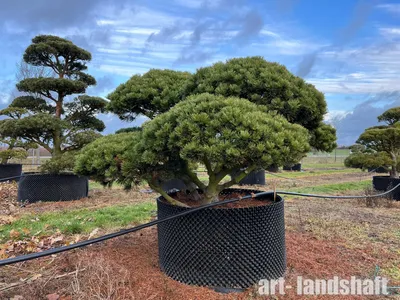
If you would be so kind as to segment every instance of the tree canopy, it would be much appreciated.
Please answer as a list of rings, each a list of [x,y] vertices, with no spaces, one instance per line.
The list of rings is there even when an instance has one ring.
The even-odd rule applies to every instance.
[[[142,75],[135,75],[125,83],[121,85],[107,97],[111,100],[108,106],[108,110],[117,114],[122,120],[133,121],[140,113],[152,119],[161,113],[167,111],[177,103],[193,95],[207,93],[227,97],[236,97],[248,100],[256,104],[266,106],[269,111],[275,111],[282,115],[291,123],[300,124],[310,131],[311,146],[317,150],[329,152],[336,148],[336,130],[331,126],[323,123],[323,117],[327,110],[326,102],[323,94],[316,89],[313,85],[306,83],[303,79],[292,74],[283,66],[277,63],[268,62],[262,57],[234,58],[225,62],[219,62],[209,67],[200,68],[192,75],[188,73],[168,70],[152,70]]]
[[[397,168],[399,163],[400,153],[400,108],[396,107],[388,110],[378,117],[378,121],[384,121],[388,125],[376,126],[367,129],[362,133],[356,143],[364,147],[364,149],[349,156],[347,161],[347,165],[357,167],[362,166],[367,167],[392,166],[390,171],[391,177],[398,177],[398,173]],[[379,161],[380,165],[376,166]]]
[[[125,178],[135,181],[146,180],[152,188],[156,190],[173,203],[178,204],[160,188],[160,179],[167,178],[170,173],[179,178],[184,178],[203,191],[202,201],[207,202],[216,201],[220,191],[237,183],[250,172],[260,167],[267,167],[274,163],[281,165],[298,161],[309,149],[309,136],[307,130],[299,125],[289,123],[283,116],[269,111],[266,107],[254,104],[247,100],[234,97],[226,97],[207,94],[201,94],[192,96],[176,105],[167,112],[163,113],[145,124],[139,138],[127,148],[123,157],[122,170]],[[209,178],[208,184],[203,183],[190,166],[198,163],[205,164]],[[85,147],[78,159],[78,165],[93,154]],[[239,169],[243,170],[229,182],[221,183],[222,179],[227,175]],[[89,165],[83,169],[90,169]],[[103,147],[99,141],[99,147]]]
[[[117,87],[118,88],[107,97],[112,101],[108,105],[108,110],[118,115],[122,120],[133,121],[140,114],[152,119],[156,116],[168,110],[182,99],[180,91],[185,82],[191,75],[190,73],[170,70],[163,70],[153,69],[142,75],[134,75],[125,83]]]
[[[59,160],[63,154],[69,151],[75,151],[94,140],[105,127],[103,122],[96,117],[98,113],[104,112],[106,101],[98,97],[83,95],[88,87],[96,84],[95,78],[84,72],[87,68],[86,63],[92,59],[89,52],[77,46],[70,41],[56,36],[46,35],[40,35],[32,39],[32,44],[26,49],[23,58],[26,64],[49,69],[53,71],[42,74],[53,74],[55,76],[24,78],[17,84],[17,89],[26,94],[14,99],[7,109],[1,110],[0,115],[7,116],[5,120],[0,121],[0,135],[5,137],[16,138],[42,146],[50,152],[55,160]],[[59,171],[53,161],[51,170],[55,172]],[[66,97],[79,94],[71,101]]]
[[[209,67],[200,68],[188,81],[183,90],[184,97],[191,95],[205,92],[226,97],[232,96],[246,99],[256,104],[265,105],[271,111],[276,111],[285,117],[289,122],[299,124],[312,132],[313,139],[311,145],[318,150],[325,151],[332,151],[336,146],[336,137],[335,130],[330,126],[322,123],[324,115],[327,111],[327,105],[323,94],[316,89],[313,85],[306,83],[303,79],[292,74],[281,64],[269,62],[261,57],[233,58],[225,62],[219,62]],[[321,132],[326,133],[321,136]],[[318,140],[323,137],[323,141]]]

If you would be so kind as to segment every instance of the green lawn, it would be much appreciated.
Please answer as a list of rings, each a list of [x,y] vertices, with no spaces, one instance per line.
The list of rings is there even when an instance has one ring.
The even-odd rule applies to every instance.
[[[277,175],[286,177],[291,178],[305,177],[312,176],[316,176],[333,174],[350,173],[361,173],[361,169],[345,168],[347,169],[333,170],[318,170],[314,171],[294,172],[286,171],[279,173],[277,173]],[[267,173],[267,176],[274,176],[274,175]]]
[[[117,206],[106,207],[95,210],[82,209],[78,210],[68,210],[64,211],[31,215],[25,215],[19,219],[7,225],[0,226],[0,243],[10,239],[9,231],[14,230],[20,232],[20,237],[26,235],[27,237],[37,235],[51,235],[58,231],[67,234],[86,234],[97,228],[105,229],[122,228],[127,226],[146,222],[150,219],[152,211],[156,210],[156,205],[154,201],[135,205]]]
[[[372,180],[364,180],[362,181],[350,182],[331,184],[313,186],[313,187],[291,188],[289,190],[301,193],[326,194],[330,194],[333,195],[341,192],[352,191],[358,191],[362,192],[367,188],[372,186]]]

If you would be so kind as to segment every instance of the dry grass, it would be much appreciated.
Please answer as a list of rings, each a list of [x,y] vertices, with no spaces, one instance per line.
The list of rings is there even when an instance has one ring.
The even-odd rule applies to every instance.
[[[257,296],[257,286],[239,294],[219,294],[209,289],[184,285],[169,278],[160,271],[158,265],[156,228],[149,228],[138,232],[83,249],[0,269],[0,300],[20,296],[24,299],[44,299],[51,294],[56,294],[60,300],[75,299],[205,299],[210,300],[229,299],[267,299]],[[296,285],[296,276],[301,275],[306,278],[332,278],[333,276],[371,278],[377,265],[380,267],[380,275],[389,277],[392,285],[400,285],[400,203],[390,202],[386,199],[369,202],[365,200],[333,200],[291,197],[285,201],[285,213],[287,248],[287,272],[285,277],[287,284]],[[135,204],[155,198],[156,194],[148,194],[135,191],[128,193],[121,190],[94,190],[89,198],[78,201],[58,203],[39,203],[16,209],[15,218],[27,212],[36,213],[81,208],[95,209],[118,204],[129,203]],[[358,174],[329,174],[307,178],[313,183],[273,178],[267,178],[268,186],[256,188],[269,191],[275,186],[279,189],[306,187],[331,183],[357,182],[361,180]],[[289,290],[286,295],[270,299],[311,299],[295,295],[295,290]],[[335,296],[334,299],[368,299],[367,297],[345,296]],[[345,193],[361,194],[372,191],[359,190]],[[2,291],[1,289],[16,282],[21,284]],[[319,299],[333,299],[330,295]],[[362,177],[363,181],[371,177]]]

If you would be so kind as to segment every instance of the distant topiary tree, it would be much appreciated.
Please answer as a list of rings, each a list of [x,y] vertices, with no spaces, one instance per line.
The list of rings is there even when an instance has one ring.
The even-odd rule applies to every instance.
[[[373,127],[366,129],[364,133],[361,134],[356,143],[365,149],[352,154],[346,159],[345,164],[351,167],[359,167],[363,168],[368,167],[390,166],[390,176],[393,178],[398,178],[398,170],[400,154],[400,107],[396,107],[388,110],[378,117],[379,122],[386,122],[386,125]]]
[[[5,138],[0,138],[0,143],[7,145],[7,149],[4,149],[0,151],[0,163],[3,164],[7,164],[10,159],[26,159],[28,156],[27,150],[37,148],[37,145],[32,143],[22,141],[18,139],[14,138],[7,137]]]
[[[106,104],[102,98],[79,95],[71,101],[67,101],[69,96],[85,93],[87,87],[96,84],[96,79],[84,72],[87,68],[86,63],[91,60],[91,53],[77,46],[70,41],[56,36],[46,35],[40,35],[32,39],[32,44],[26,49],[23,58],[25,63],[29,65],[51,69],[54,76],[25,78],[17,84],[18,91],[28,94],[14,99],[7,109],[1,111],[1,115],[8,117],[7,119],[0,121],[0,135],[6,137],[19,138],[25,141],[39,145],[48,150],[53,156],[52,160],[44,166],[43,170],[56,173],[73,167],[73,160],[71,154],[66,158],[61,158],[65,154],[78,150],[98,137],[105,126],[103,122],[97,118],[97,114],[103,112]]]
[[[298,161],[310,149],[308,131],[300,125],[289,123],[284,117],[269,111],[266,107],[257,105],[247,100],[234,97],[225,97],[208,94],[199,94],[191,97],[177,104],[167,112],[161,114],[143,126],[143,131],[138,133],[140,138],[131,138],[132,142],[122,156],[122,176],[134,182],[147,181],[151,188],[159,192],[171,203],[177,205],[184,205],[170,196],[162,190],[160,183],[165,178],[176,175],[199,187],[201,194],[193,190],[190,196],[199,203],[208,203],[218,201],[219,192],[237,183],[256,168],[269,166],[273,163],[282,164]],[[77,166],[75,170],[79,173],[94,176],[106,174],[106,170],[93,168],[96,163],[92,159],[94,149],[90,146],[83,148],[77,160]],[[208,176],[208,183],[203,183],[191,167],[195,164],[203,164],[206,168]],[[222,178],[236,170],[241,170],[229,181],[222,184]],[[100,148],[106,148],[114,137],[108,136],[109,143],[95,142]],[[103,153],[103,150],[97,150],[96,153]]]

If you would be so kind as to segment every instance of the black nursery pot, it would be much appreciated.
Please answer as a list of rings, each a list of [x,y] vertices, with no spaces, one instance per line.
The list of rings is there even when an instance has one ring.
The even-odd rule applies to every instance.
[[[20,179],[18,178],[14,178],[12,177],[17,177],[21,175],[22,171],[22,164],[0,164],[0,179],[11,178],[10,180],[18,181]]]
[[[43,174],[27,173],[26,176],[21,177],[18,186],[18,201],[33,203],[40,201],[65,201],[81,199],[88,196],[88,178],[70,174]]]
[[[385,191],[389,190],[393,188],[397,185],[400,184],[400,178],[392,178],[389,176],[373,176],[373,186],[375,190],[380,191]],[[392,200],[400,200],[400,187],[393,192],[388,196],[390,196],[394,199]]]
[[[194,285],[211,287],[217,289],[244,289],[258,283],[260,279],[277,279],[284,275],[286,267],[285,231],[284,218],[284,199],[278,196],[275,202],[260,206],[237,208],[208,208],[158,224],[159,263],[162,271],[172,278],[183,283]],[[190,209],[189,208],[174,206],[164,201],[161,196],[157,199],[158,219],[162,219]],[[243,193],[257,193],[257,190],[227,189],[220,194]],[[271,198],[267,196],[253,201],[264,201]]]
[[[285,166],[284,165],[283,170],[288,171],[301,171],[301,163],[298,163],[292,166]]]
[[[373,171],[377,173],[389,173],[389,170],[387,168],[383,167],[380,167],[376,168],[368,168],[368,172],[372,172]]]
[[[254,171],[250,173],[244,178],[239,182],[239,185],[265,185],[266,183],[265,174],[265,170],[261,169],[263,170]],[[235,174],[231,174],[231,178],[235,176]]]
[[[161,184],[161,188],[165,191],[170,191],[174,189],[182,190],[186,190],[186,184],[180,179],[171,179]]]

